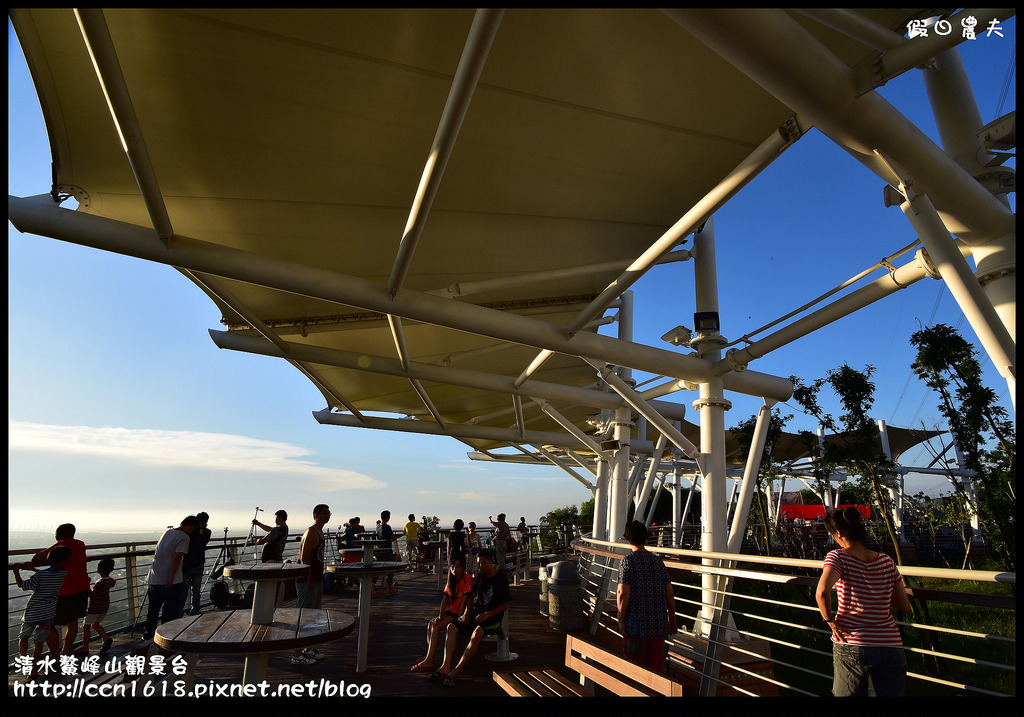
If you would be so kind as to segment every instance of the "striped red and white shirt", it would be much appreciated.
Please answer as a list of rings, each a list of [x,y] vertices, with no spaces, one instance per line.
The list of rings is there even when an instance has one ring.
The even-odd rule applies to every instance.
[[[902,578],[893,560],[883,553],[878,553],[873,560],[865,562],[840,549],[829,552],[825,560],[825,567],[831,567],[840,576],[835,586],[838,594],[838,609],[835,616],[843,632],[848,645],[902,647],[902,640],[890,609],[894,589],[902,589]]]

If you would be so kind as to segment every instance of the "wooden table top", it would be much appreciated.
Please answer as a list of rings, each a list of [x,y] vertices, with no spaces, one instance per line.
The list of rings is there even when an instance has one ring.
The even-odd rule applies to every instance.
[[[219,654],[239,654],[283,651],[321,644],[344,637],[353,631],[356,622],[352,616],[339,610],[302,608],[278,608],[270,625],[251,625],[249,610],[242,609],[208,613],[180,618],[158,626],[153,641],[162,648],[183,652]]]
[[[245,566],[237,565],[225,566],[223,574],[233,579],[278,580],[301,577],[308,574],[310,566],[305,564],[299,563],[268,562]]]

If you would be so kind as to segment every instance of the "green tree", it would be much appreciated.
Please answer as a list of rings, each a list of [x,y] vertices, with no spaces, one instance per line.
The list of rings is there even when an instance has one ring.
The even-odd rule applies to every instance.
[[[974,473],[973,481],[978,490],[977,511],[991,544],[1008,571],[1013,571],[1015,563],[1015,527],[1011,519],[1015,514],[1015,431],[1006,409],[998,404],[995,392],[982,384],[982,368],[976,357],[976,350],[951,327],[940,324],[915,332],[909,341],[919,350],[911,370],[940,396],[939,408],[946,420],[966,467]],[[960,503],[969,504],[969,495],[962,477],[949,474]]]
[[[833,439],[825,441],[823,454],[815,467],[826,475],[836,470],[844,470],[850,475],[856,476],[861,484],[870,487],[873,499],[872,504],[877,508],[894,547],[896,562],[902,565],[902,558],[894,525],[892,506],[889,490],[895,488],[895,464],[880,451],[879,431],[876,422],[867,415],[874,401],[875,384],[870,380],[876,368],[868,364],[863,372],[844,364],[839,368],[828,371],[825,378],[816,380],[807,386],[797,377],[790,377],[795,386],[794,398],[806,412],[815,417],[824,428],[834,434]],[[844,411],[837,420],[823,410],[818,402],[818,394],[826,383],[834,390]]]
[[[806,488],[800,490],[803,505],[819,505],[823,504],[823,499],[818,493],[813,490]]]
[[[541,520],[553,526],[579,524],[580,518],[580,513],[578,507],[574,505],[570,505],[562,508],[551,510]]]
[[[593,526],[595,511],[595,499],[592,498],[580,504],[579,513],[579,526],[584,533],[593,531]]]
[[[870,506],[874,504],[872,493],[869,487],[853,482],[848,481],[841,484],[837,492],[837,505],[865,505]]]

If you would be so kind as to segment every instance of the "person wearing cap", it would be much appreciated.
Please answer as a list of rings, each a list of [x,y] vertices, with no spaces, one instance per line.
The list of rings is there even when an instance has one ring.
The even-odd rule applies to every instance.
[[[261,563],[274,562],[283,562],[283,554],[289,533],[287,523],[288,513],[283,509],[275,512],[275,527],[264,524],[254,518],[252,524],[268,532],[266,536],[256,541],[256,544],[265,544],[261,556]]]
[[[635,520],[626,525],[625,536],[633,551],[623,557],[620,564],[617,595],[618,619],[619,628],[623,635],[623,654],[625,658],[658,673],[664,672],[666,648],[665,638],[677,632],[673,589],[668,571],[662,559],[644,548],[649,531],[642,522]]]

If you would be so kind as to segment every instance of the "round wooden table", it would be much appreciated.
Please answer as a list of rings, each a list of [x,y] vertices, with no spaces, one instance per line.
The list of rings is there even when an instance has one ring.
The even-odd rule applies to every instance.
[[[254,684],[265,679],[269,654],[273,652],[289,651],[326,643],[346,636],[354,629],[355,621],[351,615],[334,609],[278,608],[268,623],[252,624],[245,610],[230,610],[180,618],[158,626],[153,641],[162,648],[185,653],[189,664],[186,680],[190,688],[193,681],[195,654],[240,654],[246,656],[242,684]]]
[[[393,574],[405,570],[407,563],[392,561],[369,563],[345,563],[327,566],[327,571],[335,573],[336,576],[357,577],[360,581],[358,605],[359,632],[357,646],[357,654],[356,673],[366,672],[368,645],[368,636],[370,605],[370,596],[372,584],[377,577]]]
[[[310,565],[298,563],[268,562],[248,566],[232,565],[224,568],[224,575],[233,579],[253,580],[255,585],[250,622],[255,625],[270,624],[274,618],[278,585],[280,581],[309,576]]]

